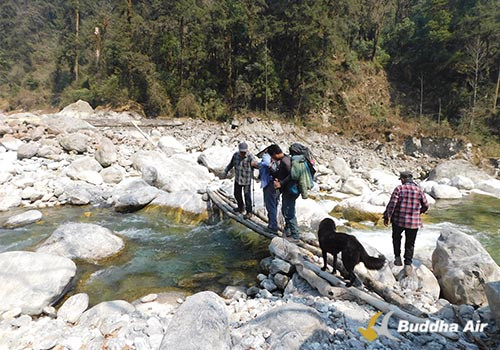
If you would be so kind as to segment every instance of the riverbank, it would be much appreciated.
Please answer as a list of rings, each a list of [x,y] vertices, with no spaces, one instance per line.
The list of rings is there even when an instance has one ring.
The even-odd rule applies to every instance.
[[[398,184],[397,173],[410,168],[420,179],[430,201],[461,198],[473,192],[496,198],[500,197],[498,169],[481,170],[472,165],[473,151],[467,147],[444,160],[422,153],[417,141],[414,148],[394,142],[381,143],[342,138],[337,135],[325,135],[292,125],[266,120],[243,119],[224,124],[187,119],[167,121],[161,126],[144,128],[145,135],[131,124],[142,122],[132,113],[96,112],[81,101],[54,115],[40,115],[29,113],[0,116],[0,211],[17,207],[36,209],[66,205],[87,205],[109,207],[122,215],[139,210],[159,210],[175,221],[197,224],[209,217],[205,193],[207,186],[231,189],[231,180],[218,178],[240,141],[245,139],[254,153],[275,141],[285,149],[296,140],[313,149],[317,163],[316,186],[308,200],[299,200],[297,207],[299,223],[313,234],[320,220],[330,215],[347,229],[379,226],[381,214],[393,188]],[[92,226],[66,227],[62,221],[57,233],[30,248],[41,254],[60,254],[60,266],[67,272],[63,275],[56,273],[57,286],[43,286],[50,290],[42,303],[28,305],[30,300],[16,300],[14,294],[9,305],[0,305],[3,320],[0,324],[0,345],[10,349],[41,342],[36,335],[41,328],[54,329],[49,344],[70,349],[105,345],[109,348],[159,348],[164,334],[172,334],[172,319],[179,317],[177,300],[140,307],[127,304],[120,303],[120,313],[109,316],[107,307],[98,305],[87,311],[89,324],[78,317],[76,322],[68,322],[46,307],[63,294],[82,259],[91,262],[121,255],[128,241],[115,232]],[[286,284],[281,292],[274,289],[277,273],[267,272],[254,290],[258,298],[248,298],[246,288],[226,301],[228,317],[226,332],[232,339],[225,345],[235,349],[270,348],[284,341],[282,331],[297,332],[305,348],[320,349],[336,344],[341,348],[368,348],[395,347],[397,343],[380,340],[369,344],[357,331],[358,326],[365,327],[375,310],[363,303],[352,301],[347,293],[336,300],[321,297],[291,272],[287,279],[305,286],[296,290]],[[456,263],[425,256],[419,276],[427,276],[428,281],[412,289],[401,285],[389,265],[376,279],[385,278],[388,286],[434,315],[441,311],[451,320],[449,303],[440,298],[440,289],[454,282],[444,282],[445,274],[436,279],[430,270],[438,265],[452,271]],[[267,319],[266,312],[276,312],[276,308],[290,306],[292,310],[284,310],[285,318],[299,319],[293,303],[300,303],[316,321],[302,330],[291,324],[279,331],[274,325],[263,325],[257,330],[250,326],[255,318]],[[495,330],[494,317],[485,298],[473,299],[464,291],[458,304],[472,304],[478,309],[461,307],[461,317],[484,320]],[[437,341],[439,348],[470,348],[472,339],[463,333],[454,339],[432,337],[423,342],[411,335],[405,339],[409,348]],[[27,225],[44,220],[36,212],[26,217],[12,219],[10,225]],[[37,255],[19,254],[19,262],[37,261]],[[255,191],[256,208],[262,208],[261,191]],[[465,288],[478,288],[474,281],[464,281]],[[155,332],[147,333],[148,323],[154,323]],[[480,250],[479,244],[477,254],[487,260],[487,253]],[[348,315],[356,315],[356,322],[345,321]],[[78,232],[85,232],[87,239],[82,242]],[[151,306],[154,314],[140,313]],[[9,276],[1,276],[2,282],[10,283]],[[91,125],[97,121],[104,126],[97,128]],[[24,267],[20,264],[18,272],[22,277]],[[490,269],[485,277],[496,276]],[[131,331],[140,329],[141,336]],[[117,119],[122,126],[115,129]],[[24,271],[27,277],[34,271]],[[97,328],[92,322],[102,322]],[[48,315],[39,317],[41,310]],[[123,127],[124,121],[132,126]]]

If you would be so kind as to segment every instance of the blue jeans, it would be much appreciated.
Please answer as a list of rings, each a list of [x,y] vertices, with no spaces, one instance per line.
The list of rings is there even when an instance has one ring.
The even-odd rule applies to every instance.
[[[273,231],[277,231],[278,229],[277,216],[277,212],[279,197],[278,191],[274,187],[273,183],[271,182],[263,189],[264,203],[267,211],[268,221],[269,223],[268,228]]]
[[[285,221],[285,227],[284,232],[286,236],[291,236],[298,239],[300,233],[299,232],[295,209],[296,201],[299,195],[289,193],[286,188],[282,193],[282,213],[284,217]]]

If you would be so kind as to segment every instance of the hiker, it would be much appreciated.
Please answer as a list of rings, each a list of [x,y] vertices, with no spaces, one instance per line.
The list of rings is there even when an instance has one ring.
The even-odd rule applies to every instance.
[[[274,188],[274,180],[271,174],[272,168],[276,163],[272,161],[268,146],[262,153],[262,161],[258,163],[259,169],[259,176],[261,183],[261,188],[263,189],[263,193],[264,203],[266,208],[268,220],[267,230],[274,234],[277,234],[278,228],[277,217],[277,213],[279,198],[279,194],[278,190]]]
[[[412,172],[404,171],[400,173],[401,185],[397,186],[394,191],[384,213],[384,225],[387,226],[390,220],[392,223],[392,239],[395,258],[394,263],[397,266],[402,266],[401,256],[400,258],[402,232],[405,231],[405,248],[404,257],[405,271],[412,272],[412,260],[414,252],[414,245],[418,229],[422,227],[421,214],[427,211],[429,206],[424,192],[413,180]]]
[[[296,181],[292,180],[291,175],[291,158],[287,155],[285,155],[279,146],[274,144],[269,147],[269,153],[274,161],[278,163],[277,169],[273,173],[274,180],[273,184],[275,189],[279,189],[282,196],[282,212],[285,222],[284,235],[298,241],[300,237],[297,221],[295,206],[299,193],[298,185]]]
[[[234,153],[228,165],[226,166],[224,175],[227,177],[230,170],[234,168],[235,172],[234,187],[234,196],[237,202],[238,207],[237,210],[239,213],[243,213],[244,205],[246,209],[245,218],[247,219],[252,216],[252,198],[251,187],[253,179],[253,168],[259,166],[254,156],[248,152],[248,146],[244,141],[238,145],[238,152]],[[242,196],[242,189],[244,194],[244,203]]]

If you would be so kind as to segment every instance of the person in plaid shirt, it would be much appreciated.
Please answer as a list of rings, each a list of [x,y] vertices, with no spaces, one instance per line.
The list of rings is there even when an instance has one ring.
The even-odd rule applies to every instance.
[[[392,237],[395,259],[394,264],[398,266],[402,266],[401,256],[400,258],[402,232],[405,231],[405,247],[404,260],[405,266],[411,267],[414,250],[414,245],[418,229],[423,226],[420,215],[428,210],[429,205],[424,192],[413,180],[413,175],[409,172],[405,171],[400,173],[401,185],[397,186],[393,193],[384,213],[384,225],[387,226],[390,220],[392,223]]]
[[[239,143],[239,151],[234,153],[229,164],[225,167],[225,177],[227,177],[230,170],[233,168],[235,169],[234,192],[234,196],[237,202],[238,207],[237,211],[243,214],[243,209],[244,205],[242,195],[242,189],[244,193],[246,213],[244,218],[250,218],[252,215],[252,207],[251,184],[253,177],[253,168],[259,167],[256,158],[248,152],[248,146],[245,142]]]

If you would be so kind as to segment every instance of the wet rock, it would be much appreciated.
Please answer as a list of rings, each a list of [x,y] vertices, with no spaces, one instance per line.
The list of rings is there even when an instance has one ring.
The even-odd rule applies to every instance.
[[[24,159],[28,159],[33,157],[38,154],[39,147],[40,147],[38,143],[24,143],[18,148],[17,153],[17,157],[19,160]]]
[[[463,304],[482,305],[487,302],[486,296],[481,285],[485,282],[491,282],[500,280],[500,268],[476,239],[471,236],[456,230],[447,228],[443,230],[437,242],[437,246],[432,255],[432,264],[434,273],[438,280],[445,298],[455,304]]]
[[[59,143],[64,150],[69,151],[75,151],[78,153],[82,153],[86,152],[90,139],[87,135],[80,133],[72,133],[63,135],[58,138]]]
[[[117,155],[116,148],[112,141],[106,137],[100,137],[99,144],[95,153],[95,159],[99,162],[101,166],[105,168],[110,166],[117,161]]]
[[[157,188],[149,185],[142,180],[135,180],[129,181],[125,180],[119,186],[118,192],[115,196],[114,207],[115,211],[122,212],[133,212],[142,209],[155,199],[159,192]]]
[[[70,281],[76,273],[76,265],[69,259],[62,257],[40,253],[28,252],[14,251],[0,254],[0,293],[0,311],[7,311],[17,307],[21,308],[23,313],[33,315],[41,313],[43,309],[57,299]]]
[[[482,191],[489,193],[499,198],[500,198],[500,180],[494,179],[489,179],[491,180],[487,180],[480,182],[477,186],[477,188]]]
[[[261,280],[260,286],[268,291],[272,293],[273,292],[277,289],[277,287],[273,280],[269,278],[267,278],[262,281]]]
[[[261,272],[266,275],[270,273],[270,267],[273,260],[273,257],[266,257],[259,262],[259,267]]]
[[[124,248],[124,241],[119,237],[114,235],[112,231],[99,225],[83,223],[69,223],[59,226],[53,233],[36,251],[67,257],[72,259],[77,258],[89,261],[97,261],[115,255]]]
[[[231,341],[229,327],[228,313],[224,301],[213,292],[201,292],[187,298],[185,302],[180,306],[170,322],[160,347],[160,350],[178,349],[182,350],[199,349],[201,343],[204,350],[227,350],[231,348]]]
[[[149,205],[153,207],[155,206],[168,208],[181,209],[183,215],[191,217],[195,221],[200,221],[208,217],[207,203],[203,199],[203,195],[190,191],[182,191],[170,193],[164,191],[160,191],[156,197]]]
[[[281,290],[285,290],[289,280],[289,277],[280,273],[277,273],[274,277],[274,282],[277,287]]]
[[[71,323],[76,323],[80,317],[87,308],[89,303],[89,298],[87,294],[83,293],[79,293],[74,295],[67,299],[64,303],[59,309],[57,313],[57,317],[60,318],[66,322]]]
[[[42,215],[43,216],[41,212],[37,210],[30,210],[25,212],[11,217],[4,223],[3,227],[11,229],[20,227],[28,225],[36,222],[42,219]]]

